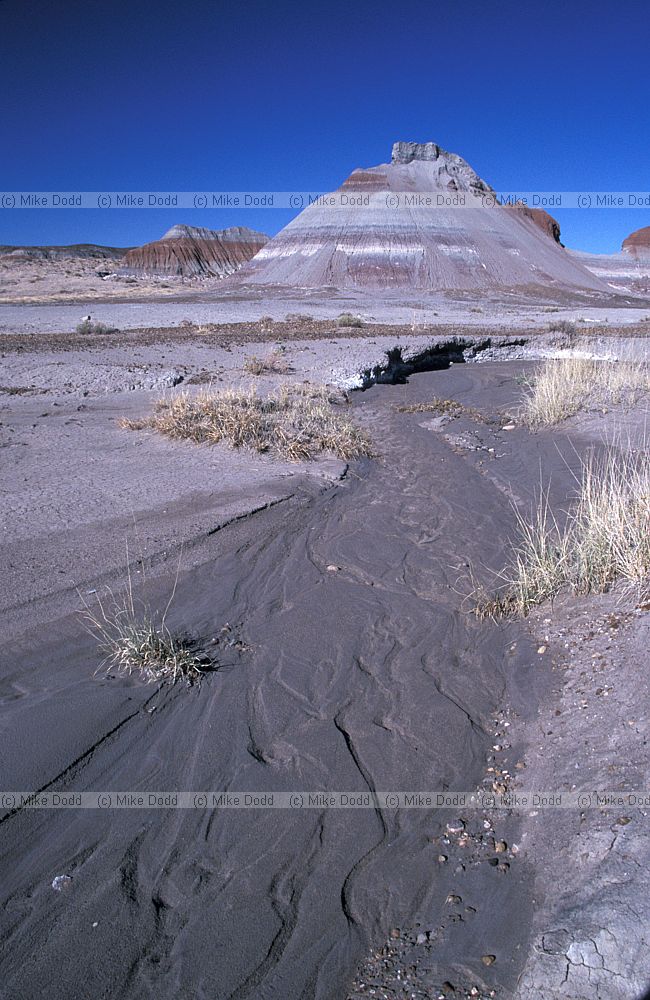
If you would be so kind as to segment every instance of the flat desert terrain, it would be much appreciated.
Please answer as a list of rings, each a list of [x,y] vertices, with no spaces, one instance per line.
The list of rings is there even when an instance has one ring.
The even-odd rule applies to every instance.
[[[534,509],[542,485],[559,519],[574,496],[585,456],[635,453],[643,446],[648,402],[587,409],[552,427],[528,428],[519,414],[539,366],[572,357],[643,363],[649,353],[645,319],[551,333],[545,325],[420,330],[386,323],[345,329],[328,320],[145,327],[94,336],[63,332],[64,323],[2,333],[0,440],[3,474],[0,713],[5,786],[30,791],[134,790],[255,793],[260,808],[221,807],[39,810],[6,805],[1,814],[3,997],[299,997],[633,997],[650,979],[646,944],[648,847],[643,832],[647,808],[380,808],[373,797],[382,792],[561,791],[642,788],[649,755],[639,736],[646,721],[648,605],[625,589],[578,597],[567,588],[525,616],[476,615],[476,587],[493,588],[518,531],[517,514]],[[146,424],[157,402],[241,389],[266,396],[284,385],[331,393],[332,407],[368,436],[372,454],[350,460],[325,452],[306,462],[229,446],[170,439]],[[129,589],[150,608],[168,608],[167,624],[207,658],[201,683],[151,683],[102,668],[97,638],[84,628],[83,610]],[[266,808],[269,796],[304,790],[358,795],[358,808]]]

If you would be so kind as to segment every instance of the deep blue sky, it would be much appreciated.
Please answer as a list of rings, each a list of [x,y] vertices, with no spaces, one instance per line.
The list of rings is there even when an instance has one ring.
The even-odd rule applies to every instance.
[[[327,3],[195,0],[0,0],[0,190],[332,190],[356,167],[386,162],[394,139],[432,140],[462,155],[496,189],[543,190],[647,190],[650,186],[650,88],[647,68],[650,15],[647,3],[540,0],[495,3],[344,0]],[[93,242],[127,246],[155,238],[176,221],[217,228],[240,223],[274,234],[292,217],[290,210],[237,210],[0,211],[0,244]],[[650,209],[557,212],[567,245],[602,252],[616,250],[629,231],[650,223]]]

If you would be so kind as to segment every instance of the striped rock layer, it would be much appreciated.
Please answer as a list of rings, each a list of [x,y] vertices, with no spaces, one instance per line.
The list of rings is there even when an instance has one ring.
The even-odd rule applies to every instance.
[[[184,225],[175,225],[160,239],[128,251],[124,257],[123,268],[124,273],[157,275],[155,276],[224,277],[233,273],[254,256],[269,241],[266,235],[244,227],[233,227],[218,231]]]
[[[235,283],[305,287],[370,287],[390,290],[404,288],[428,290],[494,289],[533,286],[602,290],[607,286],[561,247],[557,223],[545,213],[495,204],[494,192],[460,156],[445,151],[434,143],[395,143],[390,164],[355,170],[339,189],[308,206],[237,273]]]
[[[638,258],[650,259],[650,226],[636,230],[632,233],[623,241],[622,248],[623,252],[633,257]]]
[[[647,256],[639,253],[620,252],[613,254],[597,254],[572,250],[568,252],[571,257],[589,270],[608,287],[610,291],[623,294],[630,293],[647,298],[650,294],[650,251]]]

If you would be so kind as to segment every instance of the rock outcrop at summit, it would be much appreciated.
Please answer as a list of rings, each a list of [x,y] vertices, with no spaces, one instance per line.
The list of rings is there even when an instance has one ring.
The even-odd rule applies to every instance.
[[[124,256],[123,273],[159,276],[209,277],[224,277],[233,273],[254,256],[268,241],[268,236],[245,227],[233,227],[218,231],[185,225],[175,225],[160,239],[131,250]]]
[[[637,258],[650,259],[650,226],[636,230],[632,233],[623,241],[622,248],[623,252],[633,257]]]
[[[535,224],[555,242],[562,246],[560,225],[557,220],[543,209],[535,208],[520,203],[512,207],[514,211],[518,211]]]
[[[547,213],[518,206],[507,208],[498,204],[496,193],[459,155],[445,151],[435,143],[395,142],[390,163],[354,170],[338,190],[313,201],[231,279],[237,284],[270,285],[292,288],[342,288],[405,289],[437,291],[539,289],[604,291],[610,288],[572,256],[559,244],[559,225]]]

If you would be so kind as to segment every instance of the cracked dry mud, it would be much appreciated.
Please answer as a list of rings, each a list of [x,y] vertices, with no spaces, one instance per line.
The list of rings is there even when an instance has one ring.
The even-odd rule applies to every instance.
[[[26,633],[4,647],[0,712],[7,778],[15,788],[236,790],[459,791],[529,780],[535,748],[528,738],[555,675],[533,632],[525,624],[480,622],[467,613],[468,566],[499,569],[514,520],[508,497],[532,501],[543,463],[554,502],[563,502],[572,486],[577,450],[598,436],[501,430],[521,388],[515,379],[527,366],[487,364],[413,376],[407,386],[376,386],[354,398],[354,410],[379,444],[379,459],[355,463],[337,486],[307,479],[286,500],[211,534],[202,564],[180,574],[170,621],[210,644],[227,622],[236,624],[242,642],[226,651],[219,670],[194,689],[154,689],[129,681],[93,676],[97,652],[73,615]],[[549,974],[531,959],[557,929],[543,888],[553,836],[517,813],[452,810],[205,810],[21,812],[0,818],[3,1000],[50,996],[236,1000],[363,997],[511,997],[529,981],[527,997],[548,996]],[[486,417],[478,423],[465,413],[431,427],[428,413],[397,411],[435,397],[455,399]],[[592,934],[566,945],[588,967],[587,940],[603,955],[602,940]],[[151,582],[151,596],[164,603],[174,574]],[[52,879],[61,872],[73,879],[65,892],[52,892]],[[554,756],[543,779],[554,788]],[[592,925],[612,929],[595,908]]]

